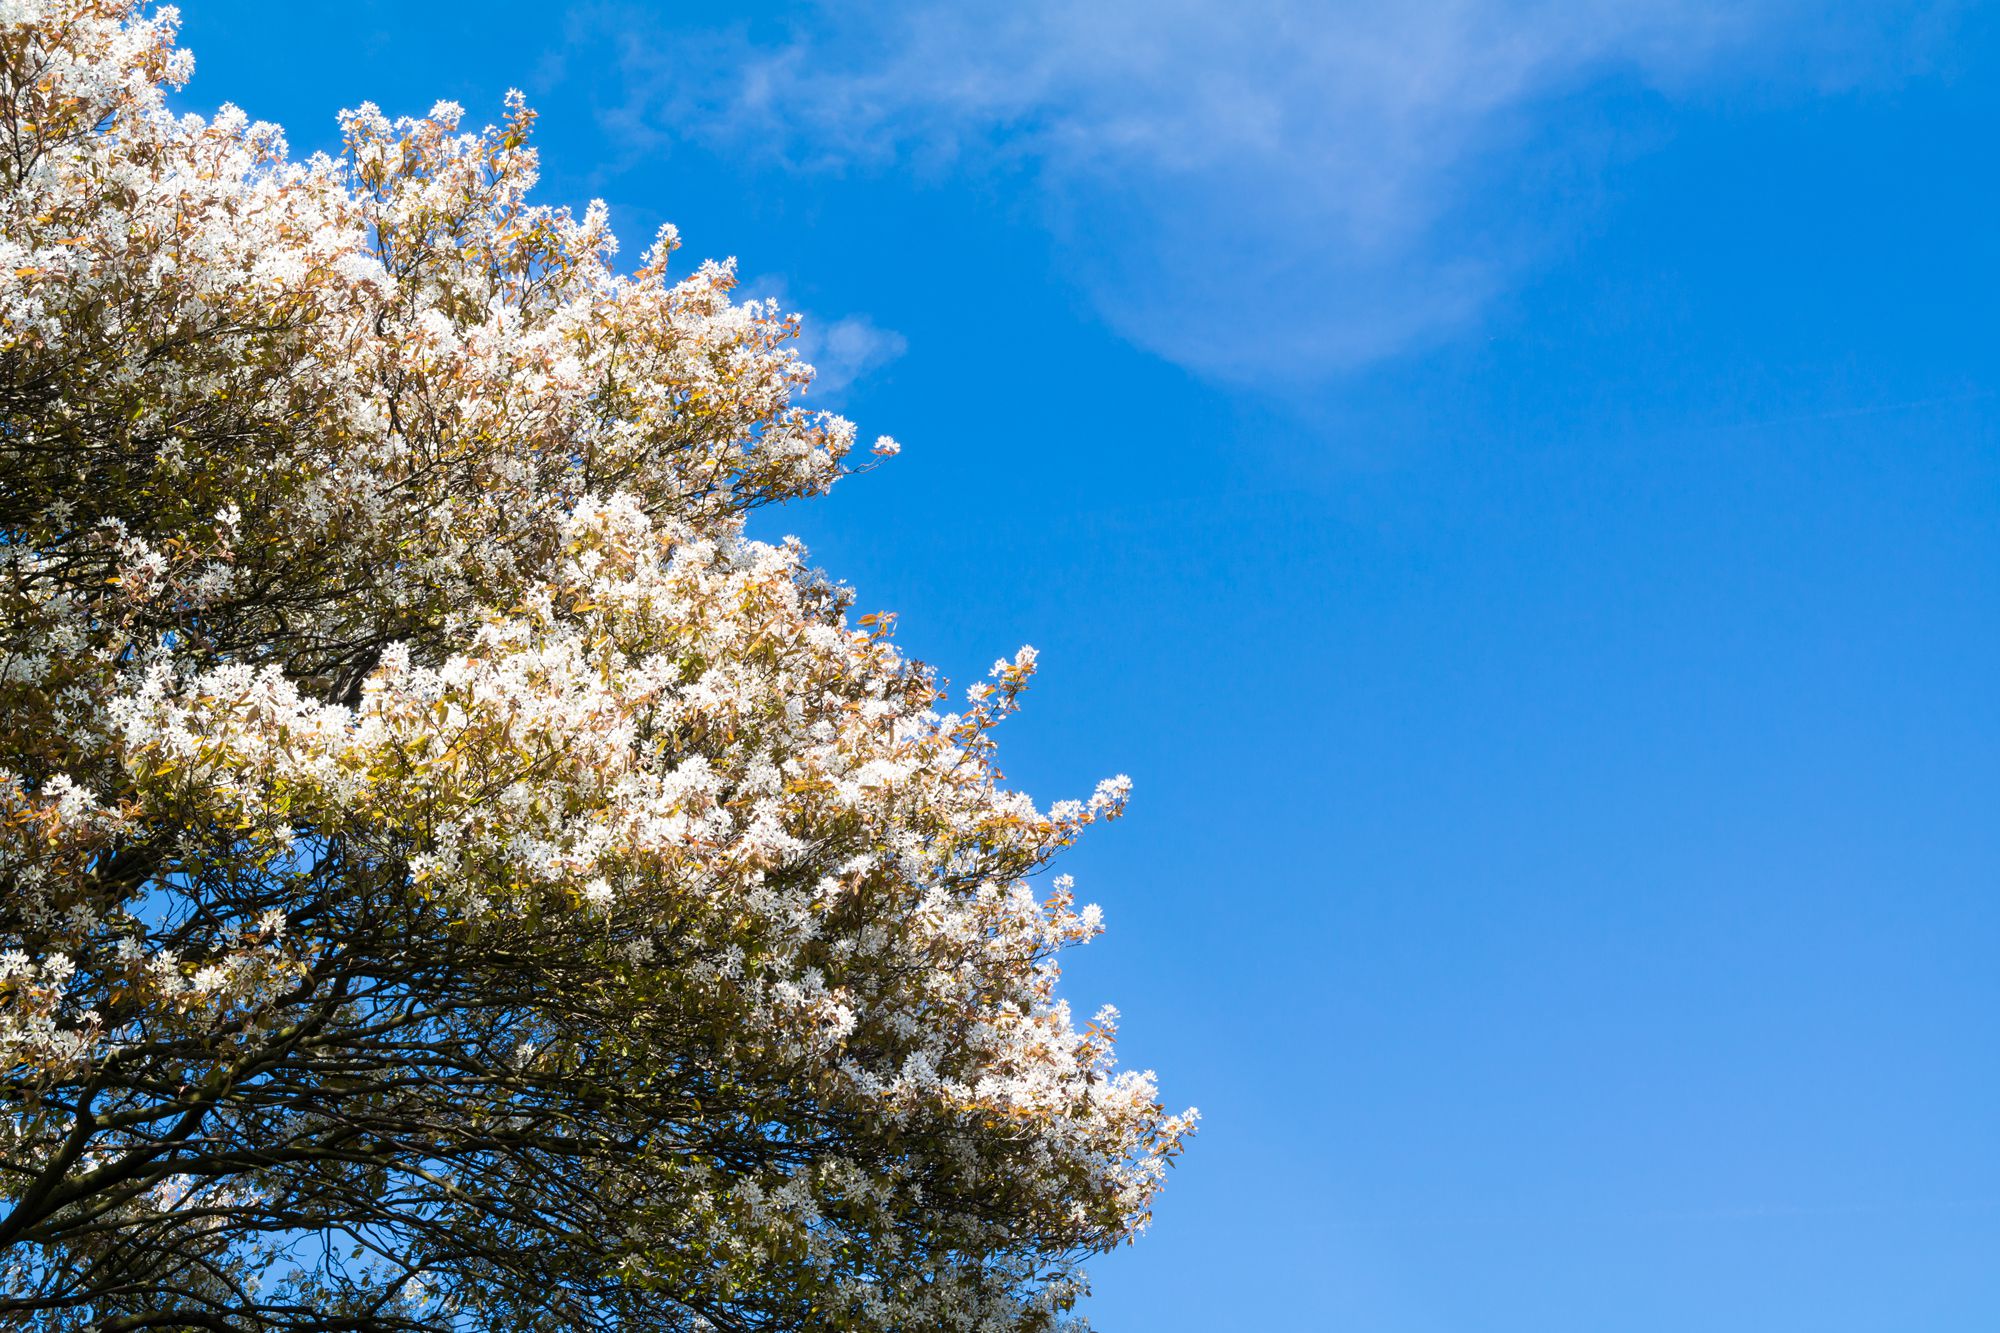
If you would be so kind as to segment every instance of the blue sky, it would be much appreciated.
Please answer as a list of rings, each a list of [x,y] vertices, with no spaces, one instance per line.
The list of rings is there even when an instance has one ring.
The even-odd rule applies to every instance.
[[[1111,928],[1067,969],[1077,1007],[1122,1006],[1126,1053],[1206,1121],[1148,1236],[1098,1265],[1093,1314],[1106,1330],[1353,1330],[1357,1333],[1968,1333],[2000,1323],[2000,339],[1995,337],[2000,24],[1973,6],[1735,0],[1137,3],[713,8],[660,4],[187,3],[191,107],[232,99],[311,149],[331,142],[335,109],[365,99],[411,114],[446,96],[489,118],[513,85],[539,107],[547,197],[607,200],[631,254],[671,218],[693,259],[736,255],[749,285],[808,314],[826,403],[905,443],[904,456],[825,501],[772,514],[957,681],[1025,641],[1042,649],[1042,679],[1006,743],[1010,776],[1048,800],[1126,770],[1137,782],[1131,817],[1093,836],[1070,864]]]

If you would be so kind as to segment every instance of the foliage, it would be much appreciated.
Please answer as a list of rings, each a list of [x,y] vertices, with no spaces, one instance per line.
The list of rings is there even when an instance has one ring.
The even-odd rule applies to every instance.
[[[1061,877],[1038,897],[1029,880],[1086,825],[1121,811],[1123,779],[1045,811],[999,784],[991,735],[1031,676],[1027,649],[949,712],[934,680],[786,545],[747,539],[747,510],[820,493],[852,468],[850,425],[796,405],[810,378],[775,307],[732,302],[726,266],[668,280],[671,229],[622,277],[605,217],[532,205],[531,114],[516,95],[499,127],[464,133],[455,105],[394,123],[367,105],[343,117],[345,152],[294,162],[278,132],[226,107],[210,121],[171,112],[164,96],[190,73],[172,13],[118,0],[0,0],[0,950],[0,1320],[43,1329],[1051,1329],[1067,1322],[1085,1257],[1135,1233],[1193,1119],[1164,1113],[1149,1076],[1112,1069],[1110,1013],[1078,1030],[1054,992],[1056,951],[1097,931]]]

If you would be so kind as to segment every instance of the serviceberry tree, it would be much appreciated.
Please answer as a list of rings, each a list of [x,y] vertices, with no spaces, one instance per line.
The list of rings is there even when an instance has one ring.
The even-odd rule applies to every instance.
[[[192,69],[171,11],[126,0],[0,0],[0,1322],[56,1330],[1043,1330],[1069,1325],[1085,1260],[1138,1230],[1193,1119],[1164,1111],[1150,1076],[1113,1069],[1111,1013],[1078,1028],[1055,992],[1057,952],[1099,928],[1061,877],[1033,887],[1053,854],[1125,802],[1123,778],[1045,810],[1000,784],[992,734],[1030,679],[1032,652],[1001,662],[960,709],[790,543],[747,538],[748,510],[816,495],[855,469],[849,423],[799,405],[811,376],[775,306],[733,300],[726,265],[669,279],[670,229],[624,274],[604,215],[535,205],[531,113],[516,95],[498,127],[466,133],[456,106],[393,122],[368,105],[343,116],[344,151],[294,161],[278,131],[228,107],[206,120],[166,105]]]

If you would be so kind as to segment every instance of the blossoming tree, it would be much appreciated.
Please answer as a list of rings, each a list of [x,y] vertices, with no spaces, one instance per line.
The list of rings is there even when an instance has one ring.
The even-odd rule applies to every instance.
[[[1053,1329],[1070,1321],[1084,1258],[1135,1233],[1191,1123],[1161,1107],[1150,1077],[1112,1069],[1110,1013],[1078,1029],[1054,992],[1056,952],[1098,929],[1062,878],[1032,887],[1054,853],[1124,803],[1123,779],[1045,811],[999,784],[991,736],[1032,673],[1026,649],[950,712],[935,681],[786,545],[748,539],[747,510],[820,493],[851,468],[852,427],[796,405],[810,379],[775,308],[731,301],[726,267],[669,280],[670,230],[623,276],[604,217],[532,205],[531,113],[514,97],[499,127],[463,133],[456,106],[393,123],[368,105],[343,117],[344,152],[295,162],[272,126],[173,114],[164,99],[191,71],[170,11],[127,0],[0,0],[0,1322],[51,1330]]]

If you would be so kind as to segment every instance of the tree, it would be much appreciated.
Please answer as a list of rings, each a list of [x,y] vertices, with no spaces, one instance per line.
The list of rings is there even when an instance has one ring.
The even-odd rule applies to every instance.
[[[1001,785],[992,740],[1033,670],[1027,649],[948,712],[938,682],[786,545],[746,537],[748,510],[817,494],[851,471],[852,427],[796,403],[811,378],[774,306],[732,302],[726,266],[668,280],[671,229],[623,276],[604,217],[532,205],[531,114],[515,95],[499,127],[462,133],[457,106],[392,123],[369,105],[343,116],[344,153],[293,161],[278,131],[227,107],[206,122],[165,105],[190,70],[171,12],[127,0],[8,0],[0,6],[0,1219],[0,1320],[44,1330],[1053,1329],[1069,1320],[1084,1258],[1135,1233],[1192,1121],[1163,1111],[1150,1076],[1113,1070],[1111,1013],[1078,1030],[1055,992],[1057,952],[1099,929],[1063,878],[1030,888],[1055,852],[1124,805],[1123,779],[1045,811]]]

